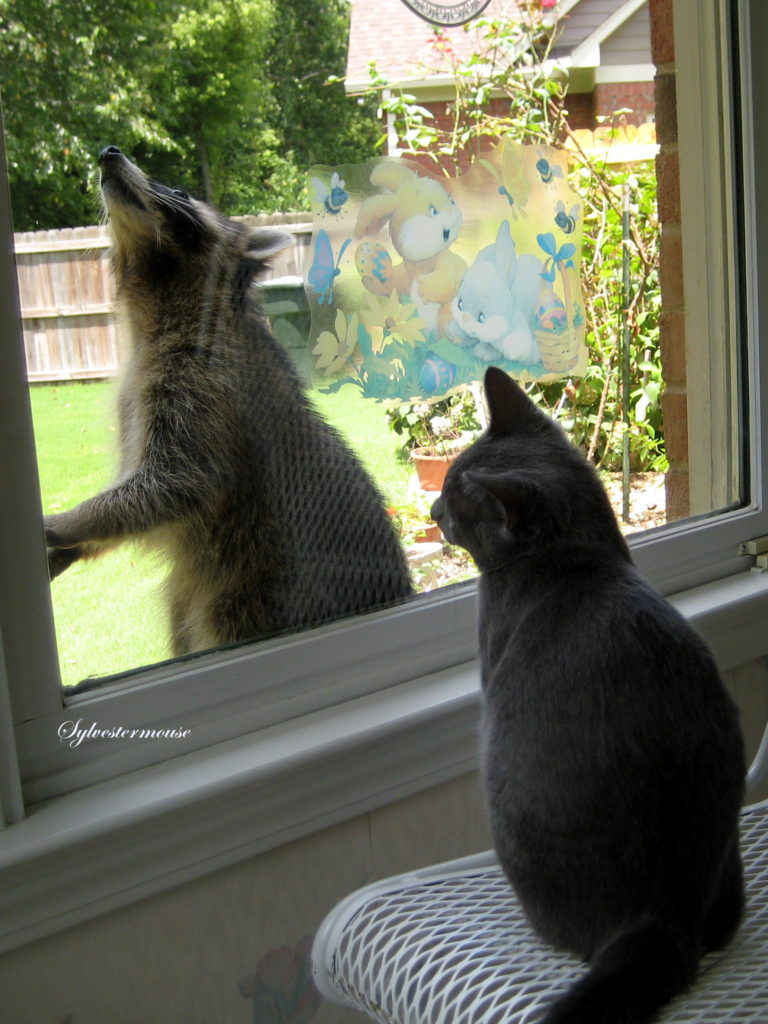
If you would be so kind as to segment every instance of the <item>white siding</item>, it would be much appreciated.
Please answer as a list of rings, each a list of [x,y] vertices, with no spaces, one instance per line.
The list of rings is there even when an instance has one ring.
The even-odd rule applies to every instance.
[[[604,41],[601,47],[601,66],[648,64],[652,63],[650,40],[650,20],[648,4],[645,4],[612,35]]]
[[[623,0],[581,0],[563,20],[562,29],[557,42],[557,48],[558,52],[565,49],[570,50],[576,47],[601,26],[622,4]]]

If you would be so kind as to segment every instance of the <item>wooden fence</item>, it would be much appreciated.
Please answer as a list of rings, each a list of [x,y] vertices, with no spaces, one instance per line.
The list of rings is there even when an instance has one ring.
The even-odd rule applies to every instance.
[[[118,331],[114,319],[113,294],[108,261],[109,238],[106,225],[81,228],[15,233],[14,238],[28,379],[32,382],[111,377],[116,373],[119,365]],[[295,235],[296,244],[274,259],[269,280],[303,277],[311,230],[308,215],[300,213],[252,216],[238,218],[252,225],[279,224]]]

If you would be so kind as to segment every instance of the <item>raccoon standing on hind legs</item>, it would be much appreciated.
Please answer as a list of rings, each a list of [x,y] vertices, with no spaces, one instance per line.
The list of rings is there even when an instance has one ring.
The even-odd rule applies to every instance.
[[[80,558],[93,557],[125,540],[144,537],[169,554],[171,568],[167,584],[173,652],[178,654],[309,627],[337,618],[397,602],[412,593],[405,560],[379,492],[339,435],[314,411],[289,357],[271,335],[251,284],[275,254],[291,243],[291,235],[276,229],[254,229],[221,216],[204,203],[152,181],[112,145],[100,153],[101,189],[112,232],[112,260],[118,303],[131,349],[119,395],[120,467],[115,484],[72,509],[44,518],[52,578]]]

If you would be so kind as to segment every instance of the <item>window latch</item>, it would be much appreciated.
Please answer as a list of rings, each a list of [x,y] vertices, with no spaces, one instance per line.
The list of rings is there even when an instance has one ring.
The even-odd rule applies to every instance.
[[[739,555],[744,556],[755,556],[755,564],[751,567],[751,571],[759,573],[768,572],[768,535],[765,535],[746,541],[741,542],[739,549]]]

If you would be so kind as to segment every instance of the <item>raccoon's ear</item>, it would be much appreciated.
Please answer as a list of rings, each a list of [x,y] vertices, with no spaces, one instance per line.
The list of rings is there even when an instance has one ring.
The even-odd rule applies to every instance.
[[[285,231],[275,228],[258,228],[251,231],[248,237],[243,258],[246,262],[250,264],[254,273],[258,273],[272,257],[295,243],[294,236]]]
[[[514,433],[523,419],[538,417],[539,412],[523,390],[508,375],[498,367],[490,366],[485,373],[484,387],[489,413],[489,433],[500,437]]]

